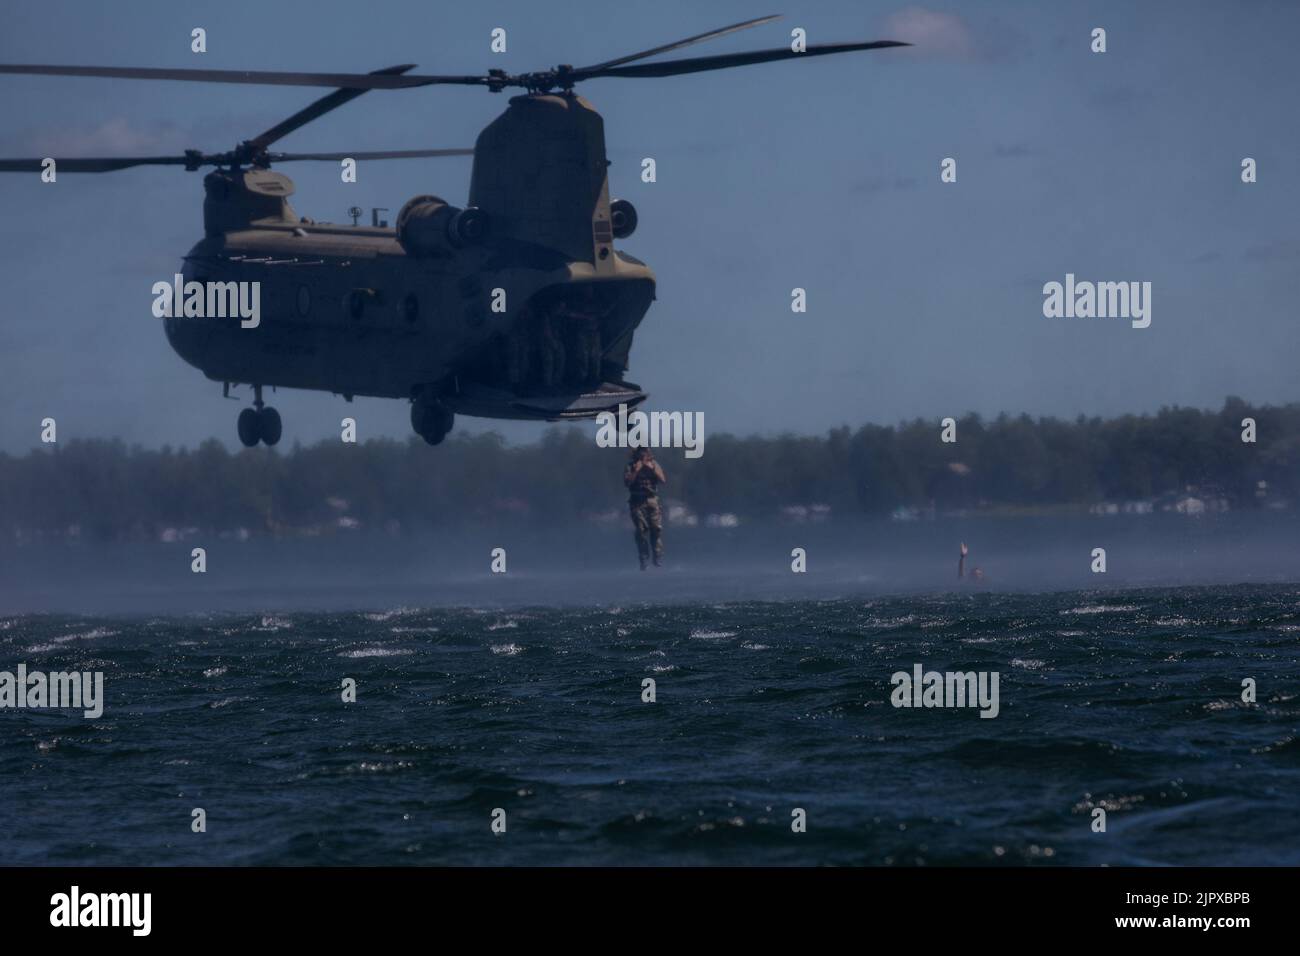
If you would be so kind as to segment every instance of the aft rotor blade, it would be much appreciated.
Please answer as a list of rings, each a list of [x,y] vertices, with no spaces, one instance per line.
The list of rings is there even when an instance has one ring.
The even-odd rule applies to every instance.
[[[191,69],[68,66],[0,64],[0,74],[75,76],[123,79],[141,79],[243,84],[333,87],[341,89],[401,89],[440,84],[487,85],[489,78],[482,76],[465,76],[323,73]]]
[[[264,148],[306,124],[366,93],[368,89],[348,88],[341,88],[321,98],[250,141],[250,145],[259,148]],[[370,75],[375,76],[405,74],[414,68],[415,64],[405,64],[374,71]]]
[[[421,158],[459,156],[473,156],[474,149],[433,149],[429,150],[410,150],[354,152],[304,153],[268,153],[268,160],[273,163],[306,160],[339,161],[350,158],[358,161],[367,160]]]
[[[150,165],[186,165],[190,160],[183,156],[164,156],[158,157],[69,158],[64,160],[56,158],[56,173],[75,172],[96,173],[114,171],[137,166]],[[0,159],[0,172],[42,172],[44,159]]]
[[[663,63],[642,64],[575,73],[575,81],[599,77],[666,77],[790,59],[798,59],[847,52],[910,46],[912,44],[896,41],[875,41],[866,43],[813,45],[806,48],[805,52],[796,52],[788,48],[782,48],[667,61]]]
[[[769,15],[724,27],[661,46],[608,61],[588,67],[581,68],[578,72],[586,72],[605,69],[653,56],[726,35],[780,19],[782,15]]]

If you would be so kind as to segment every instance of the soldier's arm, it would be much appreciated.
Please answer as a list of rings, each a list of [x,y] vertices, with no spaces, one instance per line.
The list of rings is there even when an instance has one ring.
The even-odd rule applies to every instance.
[[[653,465],[654,472],[658,482],[662,484],[666,483],[666,476],[661,466],[660,466],[656,460]]]

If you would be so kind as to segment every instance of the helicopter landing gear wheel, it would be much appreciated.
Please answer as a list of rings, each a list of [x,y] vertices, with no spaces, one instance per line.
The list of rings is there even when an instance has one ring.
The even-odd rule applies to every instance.
[[[412,405],[411,420],[413,429],[430,445],[437,445],[443,441],[454,425],[454,414],[439,402],[417,402]]]
[[[282,432],[282,422],[278,411],[272,407],[266,406],[257,411],[257,426],[260,439],[267,446],[274,446],[279,442]]]
[[[245,447],[253,447],[260,441],[269,446],[273,446],[279,442],[282,434],[282,423],[279,413],[272,407],[264,406],[261,387],[258,385],[254,387],[255,399],[252,407],[242,410],[237,421],[239,439]]]
[[[257,411],[252,408],[244,408],[238,416],[237,425],[239,438],[244,447],[254,447],[260,439],[260,431]]]

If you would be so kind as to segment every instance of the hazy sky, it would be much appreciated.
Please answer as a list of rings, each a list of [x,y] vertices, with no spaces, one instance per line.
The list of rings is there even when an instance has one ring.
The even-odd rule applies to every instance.
[[[613,193],[637,204],[641,228],[621,246],[656,269],[660,294],[637,335],[629,377],[650,390],[654,407],[704,412],[707,432],[821,432],[833,425],[1004,411],[1067,415],[1153,410],[1166,403],[1217,407],[1228,393],[1263,403],[1300,400],[1300,228],[1297,211],[1300,4],[1288,2],[878,2],[524,2],[48,2],[9,5],[0,34],[0,62],[358,71],[411,61],[427,72],[464,73],[592,63],[743,19],[781,11],[785,19],[677,55],[785,46],[797,26],[814,42],[909,39],[918,46],[660,80],[596,80],[580,88],[605,116]],[[236,403],[171,351],[151,310],[151,283],[170,277],[201,232],[202,173],[149,167],[101,175],[62,174],[52,187],[27,174],[0,176],[0,451],[37,445],[40,419],[55,416],[62,442],[79,435],[116,436],[149,446],[235,440]],[[0,156],[148,154],[231,148],[324,93],[313,89],[0,76]],[[276,144],[290,151],[470,146],[507,99],[476,88],[371,92]],[[342,185],[336,164],[292,164],[298,213],[341,223],[350,205],[398,207],[420,192],[465,201],[469,159],[364,164],[358,185]],[[271,399],[284,416],[286,444],[336,435],[344,413],[358,417],[362,437],[410,434],[407,404],[283,390]],[[1085,280],[1152,282],[1152,323],[1043,317],[1043,285],[1070,272]],[[460,418],[457,428],[499,429],[515,440],[531,440],[545,426]],[[190,53],[190,29],[207,29],[208,54]],[[640,182],[641,157],[657,159],[658,183]],[[491,29],[508,30],[508,53],[489,52]],[[793,287],[807,288],[808,313],[790,312]],[[1107,29],[1108,53],[1090,52],[1092,28]],[[943,158],[957,158],[957,183],[939,181]],[[1239,164],[1257,159],[1259,182],[1242,184]]]

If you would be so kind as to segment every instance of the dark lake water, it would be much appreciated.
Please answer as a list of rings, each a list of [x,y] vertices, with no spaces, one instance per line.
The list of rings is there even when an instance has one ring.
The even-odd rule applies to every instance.
[[[1300,584],[1024,594],[987,592],[839,599],[552,608],[408,609],[145,617],[28,615],[0,619],[0,669],[103,671],[106,705],[98,721],[64,711],[0,710],[0,864],[1300,864]],[[890,702],[892,673],[924,669],[999,673],[999,714],[990,720],[970,708],[896,708]],[[206,810],[207,832],[191,832],[192,809]],[[1095,807],[1107,809],[1106,833],[1091,830]],[[344,678],[357,681],[356,703],[340,699]],[[1255,704],[1240,699],[1246,677],[1258,684]],[[794,810],[806,812],[806,832],[791,831]],[[641,700],[645,678],[656,681],[654,703]],[[506,832],[491,831],[496,809],[505,811]]]

